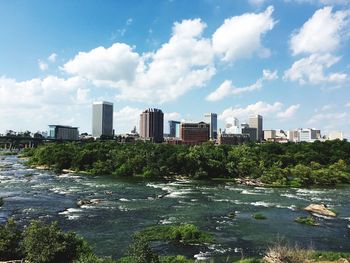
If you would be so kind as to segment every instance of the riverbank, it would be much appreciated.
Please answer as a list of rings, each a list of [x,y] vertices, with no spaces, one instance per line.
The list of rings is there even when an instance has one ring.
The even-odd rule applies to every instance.
[[[333,141],[293,144],[268,143],[232,146],[222,145],[218,146],[209,143],[195,146],[156,144],[140,142],[135,144],[122,144],[112,141],[104,142],[68,143],[50,143],[42,145],[37,148],[26,150],[22,153],[30,158],[29,163],[38,166],[44,165],[58,171],[66,169],[74,171],[81,171],[94,175],[111,175],[115,177],[125,177],[140,176],[151,179],[157,179],[172,178],[178,176],[184,176],[188,178],[206,180],[214,178],[234,179],[241,180],[242,183],[262,186],[267,185],[278,187],[331,187],[350,183],[350,143],[346,141]]]

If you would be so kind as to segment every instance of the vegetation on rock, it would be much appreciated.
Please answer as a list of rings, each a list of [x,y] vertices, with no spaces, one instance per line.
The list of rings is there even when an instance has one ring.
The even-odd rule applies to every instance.
[[[140,236],[149,241],[158,240],[169,240],[186,243],[187,244],[197,244],[212,243],[214,240],[213,236],[210,234],[199,230],[195,225],[191,224],[184,224],[180,225],[163,225],[153,226],[145,229],[137,233],[137,236]]]
[[[311,216],[306,216],[308,217],[299,217],[295,219],[296,222],[302,224],[304,224],[312,226],[317,226],[318,224],[315,219]]]

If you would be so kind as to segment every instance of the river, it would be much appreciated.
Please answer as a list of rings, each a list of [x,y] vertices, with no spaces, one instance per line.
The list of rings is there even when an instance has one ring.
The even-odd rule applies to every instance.
[[[41,219],[47,221],[57,220],[64,230],[71,230],[86,238],[93,247],[97,254],[119,258],[125,253],[133,233],[152,225],[176,223],[193,223],[203,230],[212,233],[216,240],[215,245],[193,246],[163,242],[155,242],[151,245],[161,254],[182,254],[192,258],[213,258],[224,261],[227,257],[259,255],[268,246],[281,239],[300,246],[319,250],[350,251],[350,188],[332,189],[281,189],[241,186],[226,182],[199,182],[195,181],[153,182],[141,180],[126,180],[107,177],[97,177],[68,174],[61,174],[28,168],[15,156],[0,156],[0,197],[4,197],[4,205],[0,209],[0,223],[4,223],[8,217],[12,217],[22,226],[32,219]],[[296,217],[309,215],[301,209],[311,203],[319,203],[324,202],[331,208],[335,209],[339,214],[337,218],[316,218],[320,226],[315,227],[299,224],[293,221]],[[77,199],[101,199],[99,204],[76,207]],[[251,217],[255,213],[263,213],[267,220],[257,220]],[[233,211],[237,213],[234,219],[229,218],[228,214]]]

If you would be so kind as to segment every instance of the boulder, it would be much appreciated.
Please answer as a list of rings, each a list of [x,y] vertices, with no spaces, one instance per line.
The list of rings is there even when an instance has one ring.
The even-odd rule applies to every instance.
[[[83,200],[79,200],[77,203],[77,206],[80,207],[84,205],[95,205],[100,203],[102,201],[99,199],[90,199],[92,200],[85,199],[81,199]]]
[[[310,205],[304,208],[304,210],[309,212],[314,213],[325,216],[334,217],[336,217],[336,214],[332,211],[327,208],[325,204],[310,204]]]

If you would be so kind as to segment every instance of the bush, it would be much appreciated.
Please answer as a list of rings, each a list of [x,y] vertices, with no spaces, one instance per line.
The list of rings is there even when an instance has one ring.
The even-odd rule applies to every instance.
[[[264,217],[264,215],[260,213],[255,213],[257,214],[253,214],[252,217],[257,220],[263,220],[267,219],[265,215]]]
[[[23,248],[27,260],[31,262],[42,263],[52,263],[71,262],[76,259],[78,259],[85,254],[91,254],[92,252],[88,244],[83,239],[78,237],[72,232],[65,233],[60,230],[57,223],[51,223],[50,225],[46,225],[42,222],[33,220],[23,233]]]
[[[318,224],[315,219],[311,216],[307,216],[309,217],[299,217],[295,219],[295,222],[302,224],[304,224],[312,226],[317,226]]]
[[[9,260],[18,259],[22,258],[23,254],[21,249],[20,248],[21,233],[18,229],[13,219],[9,219],[5,225],[1,225],[0,228],[0,260]]]
[[[133,242],[130,246],[128,250],[128,253],[130,257],[131,261],[128,262],[139,263],[159,263],[159,258],[157,254],[153,252],[147,240],[143,237],[139,235],[137,235],[136,237],[135,235]]]

